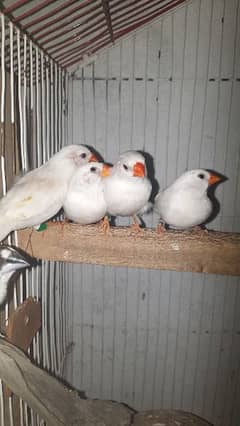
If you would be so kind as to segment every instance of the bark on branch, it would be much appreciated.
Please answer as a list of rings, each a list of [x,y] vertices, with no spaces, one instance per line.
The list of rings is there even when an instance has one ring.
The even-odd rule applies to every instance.
[[[145,229],[134,235],[130,228],[124,227],[112,228],[110,235],[104,235],[99,229],[98,225],[86,226],[81,226],[74,224],[65,224],[61,225],[54,223],[47,227],[45,231],[39,232],[28,229],[18,231],[19,246],[30,254],[41,259],[82,263],[135,267],[153,269],[200,272],[219,274],[240,275],[240,234],[235,233],[212,232],[199,234],[195,232],[184,232],[168,231],[159,235],[152,229]]]

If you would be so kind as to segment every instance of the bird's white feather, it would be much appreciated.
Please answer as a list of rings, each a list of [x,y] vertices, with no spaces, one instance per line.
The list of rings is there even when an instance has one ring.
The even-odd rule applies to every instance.
[[[154,208],[159,214],[161,219],[170,226],[181,229],[197,226],[205,222],[212,212],[212,204],[207,195],[208,181],[210,174],[205,170],[199,169],[201,170],[192,170],[186,172],[173,182],[174,183],[162,191],[155,197],[155,204]],[[203,177],[199,179],[199,175],[203,175]]]
[[[101,220],[106,213],[106,204],[103,192],[103,179],[100,175],[103,167],[103,163],[89,163],[80,168],[73,176],[63,205],[64,211],[67,218],[77,223],[84,224],[88,224],[95,223]]]
[[[119,160],[113,167],[110,176],[104,179],[104,194],[107,205],[107,209],[108,213],[114,216],[131,216],[137,214],[147,205],[152,190],[152,186],[146,175],[142,177],[137,177],[133,175],[133,170],[135,163],[141,163],[145,168],[145,159],[141,154],[135,151],[128,151],[120,156]]]
[[[58,213],[62,206],[66,195],[69,183],[74,173],[80,165],[84,164],[88,161],[91,154],[87,147],[79,145],[72,145],[62,149],[59,153],[55,154],[49,161],[40,167],[28,173],[18,180],[17,182],[0,201],[0,241],[4,239],[10,231],[36,225],[48,220]],[[87,156],[81,159],[82,153]]]

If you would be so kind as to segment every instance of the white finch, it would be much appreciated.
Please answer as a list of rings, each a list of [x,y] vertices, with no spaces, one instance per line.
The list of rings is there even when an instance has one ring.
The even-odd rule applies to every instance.
[[[22,177],[17,182],[0,201],[0,241],[4,239],[11,231],[40,224],[48,220],[58,213],[62,206],[67,193],[69,183],[73,175],[78,168],[89,161],[94,161],[96,158],[87,147],[80,145],[71,145],[65,147],[51,158],[50,160],[40,167],[31,171]]]
[[[163,222],[175,228],[184,229],[200,225],[206,222],[212,212],[213,207],[212,203],[207,194],[208,187],[222,180],[221,177],[202,169],[198,169],[185,172],[168,187],[164,190],[158,193],[155,199],[155,208]]]
[[[17,270],[23,269],[31,266],[35,264],[35,259],[13,247],[6,245],[1,245],[0,248],[0,304],[2,304],[6,297],[8,285],[11,278]]]
[[[135,224],[137,224],[136,214],[141,214],[141,210],[144,211],[150,197],[152,189],[152,185],[147,177],[147,173],[146,169],[145,160],[142,154],[136,151],[127,151],[121,155],[118,161],[112,168],[109,176],[105,178],[103,182],[104,186],[104,195],[107,206],[107,211],[110,215],[117,216],[132,216],[134,220]]]
[[[103,177],[108,175],[110,167],[106,164],[95,162],[97,163],[89,163],[79,168],[70,181],[68,192],[63,205],[65,216],[71,220],[82,225],[95,223],[101,220],[106,213],[106,204],[103,192]]]

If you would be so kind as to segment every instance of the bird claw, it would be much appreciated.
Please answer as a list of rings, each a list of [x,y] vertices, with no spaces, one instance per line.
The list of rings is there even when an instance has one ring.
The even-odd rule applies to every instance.
[[[165,231],[166,233],[166,228],[164,223],[160,222],[157,226],[156,229],[156,233],[160,235],[162,235]]]
[[[202,235],[207,235],[209,232],[207,228],[205,227],[201,227],[200,225],[196,225],[198,226],[194,226],[192,229],[192,233],[193,232],[201,236]]]
[[[134,234],[138,233],[138,234],[144,231],[143,230],[142,228],[141,228],[139,223],[135,223],[131,224],[130,228],[132,232],[133,230]]]
[[[109,220],[107,216],[105,216],[100,223],[99,227],[100,231],[101,231],[106,235],[110,235],[110,227]]]
[[[47,222],[47,228],[52,226],[56,227],[57,226],[61,226],[61,230],[63,231],[64,225],[70,223],[70,221],[66,218],[62,219],[64,220],[51,221],[53,220]]]
[[[133,222],[130,226],[131,234],[135,235],[139,234],[143,232],[143,227],[142,229],[141,224],[137,215],[134,215],[132,216]]]

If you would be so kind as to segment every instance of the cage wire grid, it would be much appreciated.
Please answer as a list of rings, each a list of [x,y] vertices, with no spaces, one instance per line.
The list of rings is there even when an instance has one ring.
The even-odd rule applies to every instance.
[[[1,87],[0,104],[1,126],[1,164],[2,192],[4,196],[8,188],[7,170],[9,165],[5,160],[6,144],[9,142],[5,139],[6,111],[6,96],[10,94],[10,120],[13,136],[15,128],[17,134],[15,147],[20,154],[20,171],[24,173],[44,163],[65,144],[67,127],[66,103],[67,83],[66,72],[62,69],[11,22],[4,15],[0,13],[1,29]],[[68,265],[58,262],[44,261],[36,267],[21,274],[19,280],[14,284],[13,297],[13,309],[16,309],[28,296],[41,301],[42,327],[33,340],[29,354],[39,366],[57,376],[62,376],[66,354],[71,343],[70,322],[71,315],[69,311],[68,296],[68,286],[65,285],[69,274]],[[1,426],[14,425],[16,416],[22,426],[43,425],[44,421],[28,407],[24,401],[14,395],[7,398],[4,394],[4,384],[0,379],[0,418]],[[12,309],[8,299],[4,309],[4,317],[6,326]],[[8,244],[18,245],[17,231],[8,236]]]

